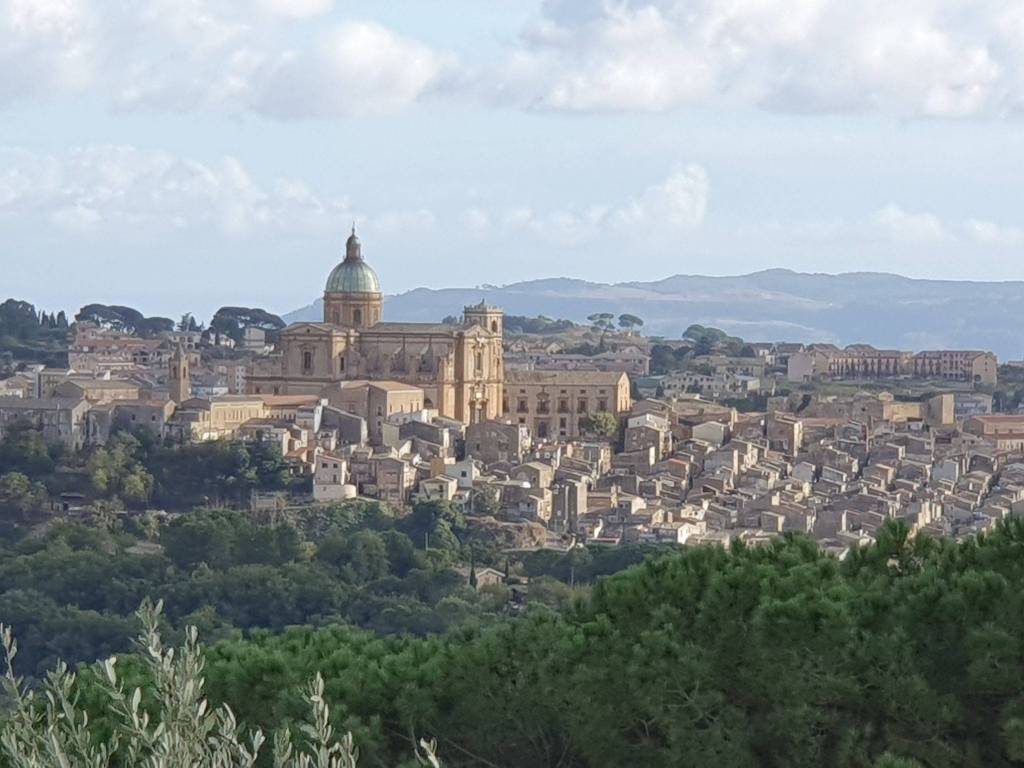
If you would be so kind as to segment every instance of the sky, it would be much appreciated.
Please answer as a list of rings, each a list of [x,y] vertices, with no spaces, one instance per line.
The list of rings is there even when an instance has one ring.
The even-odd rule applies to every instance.
[[[259,306],[285,313],[317,298],[353,223],[386,291],[493,284],[560,275],[604,282],[659,279],[674,274],[739,274],[776,267],[815,272],[888,271],[915,277],[986,280],[1024,279],[1024,3],[1015,0],[372,0],[0,0],[0,294],[34,302],[40,309],[75,309],[88,302],[128,304],[148,314],[209,316],[221,305]]]

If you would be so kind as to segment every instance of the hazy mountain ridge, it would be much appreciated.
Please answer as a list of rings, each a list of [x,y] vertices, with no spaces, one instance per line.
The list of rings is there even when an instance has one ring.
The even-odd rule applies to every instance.
[[[475,288],[417,289],[385,298],[385,315],[391,320],[436,321],[482,299],[500,305],[510,314],[562,317],[582,322],[593,312],[634,313],[646,319],[645,332],[677,338],[690,323],[710,324],[752,340],[823,341],[845,344],[860,342],[914,350],[945,347],[991,349],[1002,359],[1021,358],[1024,345],[1018,327],[1020,310],[1024,305],[1024,281],[995,282],[916,279],[887,273],[857,272],[837,274],[801,273],[783,269],[773,269],[750,274],[724,277],[679,274],[656,281],[604,284],[569,278],[550,278]],[[322,318],[320,301],[284,316],[288,322]]]

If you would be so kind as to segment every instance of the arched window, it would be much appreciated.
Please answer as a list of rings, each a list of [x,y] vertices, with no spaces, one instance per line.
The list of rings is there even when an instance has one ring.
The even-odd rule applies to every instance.
[[[312,351],[303,351],[303,371],[307,373],[313,371],[313,355]]]
[[[498,331],[498,324],[497,320],[492,320],[491,327],[491,331],[495,333],[499,332]]]
[[[481,352],[475,352],[475,372],[480,375],[483,371],[483,356]]]
[[[362,313],[361,309],[357,308],[353,310],[353,324],[359,327],[362,323]]]
[[[341,316],[340,311],[336,309],[333,314],[333,321],[335,325],[341,324]]]

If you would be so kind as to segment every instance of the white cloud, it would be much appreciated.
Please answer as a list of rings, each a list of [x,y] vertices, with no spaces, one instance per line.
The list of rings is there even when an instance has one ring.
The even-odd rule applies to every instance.
[[[298,179],[278,179],[269,184],[260,184],[236,158],[226,156],[211,164],[123,145],[98,145],[74,149],[60,157],[15,150],[0,150],[0,219],[36,227],[46,223],[78,233],[130,238],[136,231],[155,232],[212,231],[228,237],[247,237],[269,232],[292,234],[313,234],[339,231],[355,218],[347,197],[318,194]]]
[[[347,116],[397,111],[417,101],[440,85],[445,75],[454,65],[454,59],[401,36],[375,23],[359,22],[341,25],[327,32],[310,51],[287,51],[266,68],[254,104],[259,111],[282,117]]]
[[[467,95],[540,109],[575,111],[662,111],[693,105],[760,107],[789,112],[858,111],[950,117],[1015,115],[1024,105],[1024,8],[1018,0],[678,0],[550,0],[506,51],[494,51],[495,64],[472,70],[453,53],[436,49],[368,19],[341,18],[343,7],[332,0],[138,0],[116,3],[105,0],[0,0],[0,102],[82,91],[125,110],[253,112],[279,117],[344,117],[402,110],[436,93]],[[478,40],[465,40],[466,50],[478,49]]]
[[[478,237],[488,234],[507,236],[526,231],[549,245],[571,247],[612,235],[628,238],[645,237],[654,234],[674,234],[699,227],[705,218],[709,193],[708,173],[699,165],[691,164],[670,174],[663,182],[650,186],[640,194],[614,205],[596,203],[580,208],[569,208],[540,212],[524,206],[493,212],[476,206],[463,212],[462,224],[471,235]]]
[[[229,156],[207,162],[127,145],[91,145],[72,149],[62,155],[47,155],[14,148],[0,148],[0,221],[37,228],[46,224],[73,231],[76,236],[90,234],[131,239],[136,232],[212,232],[232,238],[258,237],[268,233],[287,235],[337,234],[354,221],[371,233],[398,239],[427,235],[439,229],[439,215],[429,207],[360,213],[346,196],[317,191],[298,178],[256,179],[237,158]],[[670,174],[665,180],[615,205],[594,204],[581,208],[563,208],[540,212],[527,207],[491,209],[477,205],[454,216],[462,233],[473,238],[514,235],[525,232],[550,245],[571,246],[610,236],[625,238],[646,237],[652,233],[675,234],[698,227],[705,217],[709,187],[706,170],[691,164]]]
[[[95,33],[98,22],[87,0],[0,0],[0,102],[43,93],[49,95],[78,90],[93,80],[97,57]]]
[[[709,180],[705,169],[692,163],[684,169],[673,172],[664,182],[649,188],[640,196],[613,212],[612,219],[616,225],[628,228],[638,226],[655,227],[667,224],[672,227],[687,229],[698,226],[705,217],[709,192]]]
[[[989,221],[970,219],[965,224],[965,228],[969,236],[976,242],[983,245],[1007,247],[1024,245],[1024,229],[1017,227],[1000,225]]]
[[[310,18],[328,13],[334,8],[334,0],[258,0],[258,5],[265,11],[273,15],[291,18]]]
[[[663,110],[696,103],[753,105],[788,111],[878,111],[951,117],[982,114],[1002,115],[1018,111],[1024,94],[1024,13],[1018,0],[860,0],[610,0],[548,0],[539,19],[524,33],[503,74],[523,103],[553,110]]]
[[[339,22],[323,16],[333,9],[333,0],[259,0],[254,4],[223,0],[145,0],[114,4],[103,0],[0,0],[0,103],[68,92],[86,92],[122,110],[254,112],[285,118],[316,116],[337,117],[402,110],[438,88],[455,64],[455,58],[370,21]]]
[[[884,232],[896,240],[911,243],[937,243],[951,239],[952,235],[939,217],[931,213],[909,213],[892,202],[874,215],[874,223]]]

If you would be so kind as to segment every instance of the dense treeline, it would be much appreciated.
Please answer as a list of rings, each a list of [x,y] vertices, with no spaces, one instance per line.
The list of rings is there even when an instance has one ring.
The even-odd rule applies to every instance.
[[[23,673],[39,676],[59,658],[73,662],[93,660],[126,648],[137,630],[131,617],[144,598],[163,599],[172,628],[194,623],[211,639],[255,628],[282,629],[290,625],[346,622],[384,633],[433,633],[472,617],[492,616],[503,608],[506,597],[499,591],[476,593],[451,567],[462,555],[458,539],[445,540],[447,505],[420,505],[419,513],[398,520],[373,503],[342,507],[299,511],[293,523],[257,524],[249,514],[217,510],[188,513],[163,524],[149,517],[114,522],[118,532],[80,524],[60,524],[42,537],[25,537],[0,548],[0,620],[16,627],[23,642]],[[432,532],[432,550],[417,549],[409,535],[423,530]]]
[[[221,510],[198,510],[162,521],[154,515],[113,516],[99,511],[88,523],[59,523],[41,535],[28,535],[23,527],[6,529],[7,540],[0,539],[0,621],[16,626],[23,643],[22,672],[39,677],[60,658],[76,664],[126,650],[137,629],[131,617],[143,599],[163,600],[171,630],[196,624],[208,641],[259,628],[280,631],[289,626],[346,623],[380,633],[426,635],[472,620],[487,622],[511,610],[509,590],[502,585],[473,590],[462,564],[509,566],[493,543],[472,532],[464,517],[445,502],[424,502],[400,518],[376,503],[351,502],[343,505],[292,510],[271,524],[246,513]],[[647,548],[627,548],[594,555],[584,551],[546,557],[539,553],[513,569],[532,577],[537,602],[558,606],[568,604],[572,591],[568,583],[583,584],[642,560]]]
[[[303,703],[295,692],[317,669],[322,672],[338,726],[353,730],[370,765],[396,765],[408,749],[411,734],[437,734],[447,764],[503,766],[916,766],[1013,766],[1024,761],[1024,525],[1016,521],[983,539],[959,543],[908,538],[905,528],[885,529],[876,546],[852,554],[844,563],[821,554],[810,540],[789,538],[762,549],[701,548],[657,558],[626,572],[598,581],[591,594],[564,610],[534,609],[525,618],[460,629],[429,638],[379,637],[351,628],[297,628],[222,641],[212,648],[206,673],[214,700],[231,702],[243,721],[271,728],[301,718]]]
[[[63,311],[51,314],[36,309],[31,303],[14,299],[6,299],[0,303],[0,375],[8,375],[15,360],[33,361],[53,365],[66,364],[66,343],[68,331],[68,319]]]
[[[307,481],[293,479],[277,445],[265,442],[216,441],[183,445],[162,444],[146,431],[115,433],[105,446],[93,446],[78,452],[66,452],[59,446],[46,444],[39,432],[28,424],[10,424],[0,442],[0,520],[29,517],[43,510],[48,500],[68,492],[82,493],[88,500],[109,502],[108,506],[139,509],[153,506],[174,511],[187,510],[199,505],[248,505],[252,492],[286,490]]]

